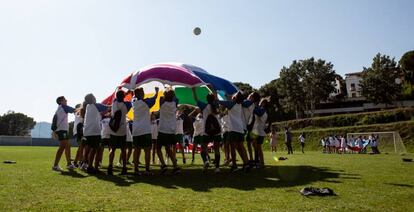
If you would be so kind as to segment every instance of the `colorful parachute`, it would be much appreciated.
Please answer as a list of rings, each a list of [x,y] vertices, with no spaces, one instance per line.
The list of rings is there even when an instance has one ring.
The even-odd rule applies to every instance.
[[[143,87],[147,97],[154,96],[154,87],[160,87],[160,96],[162,95],[163,91],[166,87],[170,87],[174,89],[180,104],[196,105],[192,92],[192,88],[196,88],[196,94],[200,101],[206,102],[206,95],[211,92],[208,86],[209,86],[216,90],[219,95],[219,98],[226,99],[226,95],[232,95],[238,91],[237,87],[230,82],[222,78],[210,74],[201,68],[196,66],[178,63],[162,63],[158,64],[150,65],[126,77],[116,89],[123,89],[127,91],[133,91],[136,87]],[[104,104],[111,105],[113,100],[115,92],[101,102]],[[128,92],[125,99],[130,101],[132,97],[132,92]],[[157,111],[159,106],[158,101],[150,111]]]

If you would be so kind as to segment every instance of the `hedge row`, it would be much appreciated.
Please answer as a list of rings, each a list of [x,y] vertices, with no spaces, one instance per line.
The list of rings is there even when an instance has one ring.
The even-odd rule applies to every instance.
[[[304,119],[292,120],[285,122],[276,122],[272,124],[279,130],[283,129],[286,126],[293,130],[308,128],[326,128],[339,127],[350,126],[367,125],[376,124],[397,122],[411,120],[414,114],[414,108],[402,108],[398,109],[366,113],[348,114],[339,115],[320,117],[310,118]]]
[[[399,132],[405,146],[409,152],[414,152],[414,121],[405,121],[403,122],[398,122],[386,124],[380,124],[360,126],[353,126],[332,128],[320,129],[316,130],[312,130],[292,131],[293,139],[292,145],[296,151],[299,151],[299,144],[298,139],[299,135],[303,132],[306,137],[306,150],[309,151],[322,150],[320,143],[321,137],[326,137],[330,135],[342,135],[346,136],[347,133],[366,132],[396,131]],[[277,138],[278,142],[278,151],[280,150],[285,151],[285,147],[284,142],[285,137],[283,132],[278,132]],[[269,148],[268,140],[266,139],[264,146],[265,150]]]

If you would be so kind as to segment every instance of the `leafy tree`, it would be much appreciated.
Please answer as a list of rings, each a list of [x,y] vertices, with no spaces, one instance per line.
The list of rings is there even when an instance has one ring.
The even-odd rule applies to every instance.
[[[2,116],[0,116],[0,135],[19,136],[26,136],[30,135],[30,130],[34,128],[35,124],[34,119],[25,115],[26,114],[19,113],[15,113],[14,111],[10,111],[8,112]]]
[[[295,60],[289,67],[283,67],[280,72],[280,79],[279,77],[280,82],[279,87],[280,85],[280,92],[283,97],[282,101],[286,109],[290,109],[296,112],[296,119],[300,118],[304,108],[303,101],[304,103],[304,91],[302,83],[304,73],[302,72],[301,63]]]
[[[300,72],[304,73],[303,84],[305,95],[306,102],[308,103],[313,117],[313,113],[317,105],[322,101],[326,101],[331,93],[335,91],[335,79],[337,75],[333,69],[333,64],[320,59],[316,60],[312,57],[312,58],[301,61],[300,60],[302,71]]]
[[[406,52],[401,58],[399,62],[399,64],[404,74],[405,81],[409,82],[411,85],[411,91],[414,84],[414,50],[412,51]]]
[[[364,67],[362,74],[361,86],[363,95],[370,101],[374,102],[375,104],[382,103],[388,104],[396,100],[401,93],[401,84],[396,83],[396,79],[400,77],[400,70],[394,58],[391,59],[389,56],[378,53],[373,59],[372,67],[366,68]]]
[[[316,60],[313,57],[309,59],[297,61],[293,61],[289,68],[283,67],[280,73],[280,91],[284,97],[283,99],[287,107],[293,109],[296,113],[296,117],[299,118],[301,113],[304,109],[309,109],[313,112],[318,104],[322,101],[326,101],[329,97],[329,94],[335,90],[334,82],[337,75],[333,69],[333,64],[320,59]]]
[[[252,92],[257,90],[253,88],[250,84],[241,82],[234,82],[233,84],[239,88],[243,93],[245,96],[246,97]]]

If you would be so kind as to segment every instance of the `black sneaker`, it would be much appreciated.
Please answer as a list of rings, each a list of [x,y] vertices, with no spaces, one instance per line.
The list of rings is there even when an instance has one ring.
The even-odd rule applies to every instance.
[[[121,175],[127,175],[127,168],[122,168],[122,170],[120,174]]]
[[[134,171],[134,175],[137,176],[141,176],[141,173],[140,173],[138,168],[135,168]]]
[[[246,172],[250,172],[250,171],[252,168],[253,167],[249,164],[244,164],[243,166],[243,170]]]
[[[112,167],[108,167],[107,172],[108,175],[112,176],[113,174],[113,168]]]
[[[233,167],[232,165],[230,171],[233,173],[237,171],[238,171],[238,167],[233,165]]]
[[[96,174],[96,170],[92,167],[88,167],[87,169],[87,173],[90,174]]]
[[[187,159],[183,158],[183,164],[186,164],[186,160]]]
[[[161,168],[161,174],[164,174],[167,170],[167,166],[166,165],[162,165]]]
[[[206,173],[209,167],[209,163],[207,160],[204,164],[203,169],[203,173]]]
[[[155,174],[153,173],[148,170],[147,169],[144,173],[144,176],[152,176]]]
[[[173,169],[172,172],[174,175],[177,175],[181,173],[181,169],[177,167]]]

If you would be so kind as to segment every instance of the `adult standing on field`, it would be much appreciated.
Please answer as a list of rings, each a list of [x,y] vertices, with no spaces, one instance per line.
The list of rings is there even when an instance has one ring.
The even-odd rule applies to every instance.
[[[67,101],[64,96],[59,96],[56,100],[58,107],[53,118],[52,129],[57,136],[59,142],[59,147],[56,154],[54,164],[51,170],[58,171],[63,171],[59,166],[59,162],[64,150],[67,162],[67,168],[72,169],[76,168],[71,162],[71,156],[69,139],[68,134],[69,127],[68,120],[68,113],[74,113],[75,109],[67,105]]]
[[[287,147],[288,153],[289,154],[293,154],[293,149],[291,144],[292,142],[292,136],[291,132],[290,132],[288,127],[285,127],[285,143]]]
[[[305,141],[305,137],[304,133],[301,133],[301,134],[298,139],[299,139],[299,140],[301,147],[302,153],[304,153]]]

